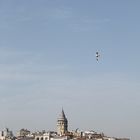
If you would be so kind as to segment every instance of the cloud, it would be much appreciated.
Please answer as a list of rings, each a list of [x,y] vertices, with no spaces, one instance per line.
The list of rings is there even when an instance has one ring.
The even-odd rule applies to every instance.
[[[84,20],[83,18],[83,23],[92,24],[96,24],[94,23],[99,24],[103,24],[111,22],[111,19],[108,18],[98,19],[85,18]]]
[[[110,24],[111,20],[112,19],[107,18],[99,19],[92,17],[84,17],[84,16],[81,18],[77,18],[79,17],[75,18],[77,17],[73,18],[73,19],[69,25],[71,28],[69,29],[73,29],[74,32],[80,32],[78,31],[83,32],[90,32],[94,30],[98,30],[97,31],[104,28],[104,26]]]
[[[70,19],[74,16],[73,15],[72,9],[68,8],[54,8],[50,10],[48,15],[49,15],[50,18],[55,19],[62,19],[60,20],[65,19]]]

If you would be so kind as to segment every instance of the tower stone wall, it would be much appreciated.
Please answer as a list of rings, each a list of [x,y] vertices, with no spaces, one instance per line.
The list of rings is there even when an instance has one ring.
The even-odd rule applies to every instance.
[[[62,108],[62,111],[58,119],[57,120],[57,131],[58,135],[62,136],[63,135],[67,132],[68,132],[68,122],[64,112]]]

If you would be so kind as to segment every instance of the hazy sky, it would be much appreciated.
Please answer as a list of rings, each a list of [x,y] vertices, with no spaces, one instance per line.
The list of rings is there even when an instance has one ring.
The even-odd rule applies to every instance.
[[[63,108],[69,122],[69,130],[74,130],[78,128],[81,130],[93,130],[99,132],[104,132],[107,136],[124,137],[128,137],[134,140],[138,140],[140,137],[140,73],[140,9],[140,0],[48,0],[1,0],[0,3],[0,108],[1,112],[0,119],[0,129],[7,127],[12,130],[16,131],[22,128],[26,128],[32,131],[41,130],[56,130],[56,122],[63,106]],[[96,61],[95,56],[96,51],[99,51],[101,55],[99,62]]]

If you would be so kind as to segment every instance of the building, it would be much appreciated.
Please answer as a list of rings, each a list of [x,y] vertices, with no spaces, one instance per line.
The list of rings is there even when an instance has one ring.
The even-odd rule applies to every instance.
[[[57,134],[61,136],[66,134],[68,131],[68,122],[63,109],[62,110],[62,111],[58,119],[57,120]]]
[[[51,134],[50,132],[46,133],[48,132],[37,132],[35,135],[35,139],[33,140],[50,140]]]
[[[2,131],[0,131],[0,140],[14,140],[15,139],[11,130],[10,132],[8,128],[6,128]]]
[[[30,133],[30,131],[26,129],[22,129],[17,133],[17,137],[25,137],[29,135]]]

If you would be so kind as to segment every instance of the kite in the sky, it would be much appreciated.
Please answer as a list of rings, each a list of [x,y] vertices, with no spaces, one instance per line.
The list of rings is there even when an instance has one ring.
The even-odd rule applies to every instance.
[[[96,58],[97,62],[99,58],[100,57],[99,52],[96,52]]]

